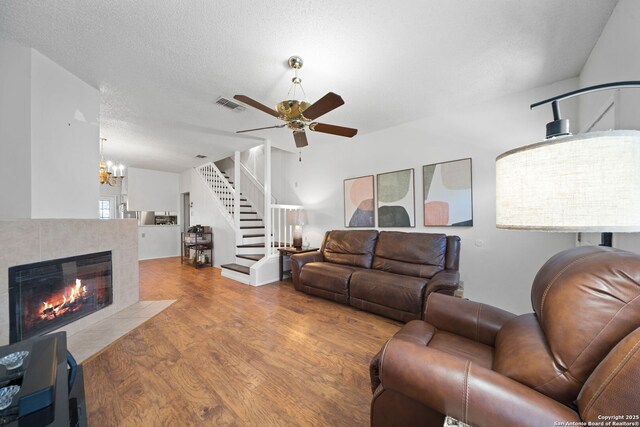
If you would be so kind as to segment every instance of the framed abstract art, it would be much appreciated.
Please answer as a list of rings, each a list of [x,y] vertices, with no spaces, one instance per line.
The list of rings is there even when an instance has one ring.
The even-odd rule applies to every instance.
[[[377,201],[378,227],[415,227],[415,194],[414,169],[406,169],[397,171],[380,174],[377,175]]]
[[[375,227],[374,194],[374,179],[373,175],[344,179],[344,203],[345,227]]]
[[[423,202],[424,226],[473,226],[472,179],[472,162],[471,158],[464,159],[428,165],[423,166]]]

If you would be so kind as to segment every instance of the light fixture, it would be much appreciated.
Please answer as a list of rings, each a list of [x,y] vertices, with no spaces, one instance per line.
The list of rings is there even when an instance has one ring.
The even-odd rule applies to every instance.
[[[640,87],[640,81],[611,83],[584,88],[533,104],[531,108],[548,103],[552,104],[554,120],[547,125],[547,140],[505,152],[496,158],[496,224],[497,228],[575,232],[603,232],[603,245],[611,246],[611,232],[640,232],[640,130],[616,130],[586,133],[573,136],[569,133],[569,121],[561,118],[558,101],[572,97],[601,90],[629,87]]]
[[[302,233],[302,226],[308,222],[307,214],[304,209],[296,209],[294,210],[290,210],[287,215],[289,224],[293,225],[293,239],[292,246],[296,249],[300,250],[303,244]]]
[[[285,122],[279,125],[241,130],[235,133],[242,133],[287,127],[292,131],[296,147],[300,149],[308,145],[305,127],[311,131],[351,138],[357,134],[357,129],[317,122],[316,119],[344,104],[343,99],[337,94],[330,92],[312,104],[308,102],[298,72],[303,67],[303,59],[298,56],[291,56],[287,61],[290,68],[294,70],[294,76],[286,99],[278,103],[275,110],[245,95],[235,95],[234,99],[239,101]],[[296,93],[298,87],[305,100],[296,99]]]
[[[99,165],[99,184],[107,184],[111,186],[121,186],[125,177],[124,174],[124,166],[121,164],[117,165],[110,161],[105,162],[103,156],[103,143],[107,140],[104,138],[100,138],[100,155],[101,157]]]

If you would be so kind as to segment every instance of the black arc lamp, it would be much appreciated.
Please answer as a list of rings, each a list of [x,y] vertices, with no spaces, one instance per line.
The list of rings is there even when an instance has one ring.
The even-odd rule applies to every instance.
[[[537,230],[567,232],[602,232],[602,244],[608,246],[612,244],[612,232],[640,232],[640,132],[636,130],[614,130],[571,135],[568,119],[561,118],[559,101],[597,91],[626,88],[640,88],[640,81],[623,81],[586,87],[532,104],[531,109],[551,103],[554,120],[546,125],[546,137],[544,141],[505,152],[496,158],[496,227],[504,229]]]

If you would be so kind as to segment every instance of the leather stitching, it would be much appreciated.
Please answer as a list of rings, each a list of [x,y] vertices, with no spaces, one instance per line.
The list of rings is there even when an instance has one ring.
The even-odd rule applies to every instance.
[[[479,338],[480,320],[480,316],[482,308],[482,304],[478,304],[477,314],[476,325],[476,341],[480,342]]]
[[[596,400],[619,372],[633,355],[635,354],[637,350],[640,345],[640,339],[623,359],[609,375],[594,394],[588,403],[585,407],[585,418],[587,418],[586,415],[591,409]]]
[[[427,296],[425,303],[424,312],[424,321],[427,321],[428,309],[429,302],[430,298]]]
[[[551,279],[545,290],[541,299],[540,310],[540,318],[542,318],[543,314],[543,310],[546,296],[551,287],[554,285],[556,280],[568,269],[574,265],[587,259],[592,257],[602,255],[601,251],[596,253],[588,254],[582,257],[575,260],[566,266]],[[538,319],[541,321],[543,319]]]
[[[465,364],[464,382],[463,401],[463,422],[468,423],[468,407],[469,385],[469,374],[471,363],[468,359]]]
[[[383,363],[387,348],[391,339],[389,339],[385,344],[385,345],[380,356],[379,361],[378,373],[379,375],[380,385],[382,385],[383,371],[383,367],[384,363]]]
[[[599,336],[604,333],[607,328],[613,321],[617,319],[619,313],[628,307],[640,298],[640,294],[624,305],[620,307],[620,308],[603,327],[598,333],[585,347],[575,358],[571,364],[567,369],[568,370],[582,355],[584,353],[592,346],[594,342],[596,342]]]

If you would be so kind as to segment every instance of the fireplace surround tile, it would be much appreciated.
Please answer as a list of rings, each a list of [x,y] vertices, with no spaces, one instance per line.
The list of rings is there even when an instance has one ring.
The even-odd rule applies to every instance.
[[[175,302],[175,300],[162,300],[158,301],[141,301],[126,308],[113,315],[108,318],[74,334],[68,334],[68,345],[71,352],[79,363],[99,352],[110,344],[133,330],[161,312]]]
[[[9,305],[9,301],[8,292],[0,293],[0,307],[4,307],[0,312],[0,324],[9,324],[9,311],[8,309]],[[9,327],[5,328],[0,328],[0,343],[9,343]]]
[[[7,283],[8,279],[7,272],[9,266],[32,263],[41,260],[40,235],[39,227],[32,224],[30,220],[17,220],[15,221],[0,221],[0,242],[2,242],[3,249],[0,253],[0,266],[6,266],[0,275],[0,293],[8,292]]]
[[[113,305],[63,327],[69,333],[74,333],[88,326],[96,323],[139,301],[138,245],[137,224],[136,219],[115,220],[64,219],[36,219],[32,220],[0,220],[0,237],[4,250],[0,252],[0,345],[9,344],[8,283],[8,267],[97,252],[112,251],[113,271]]]

